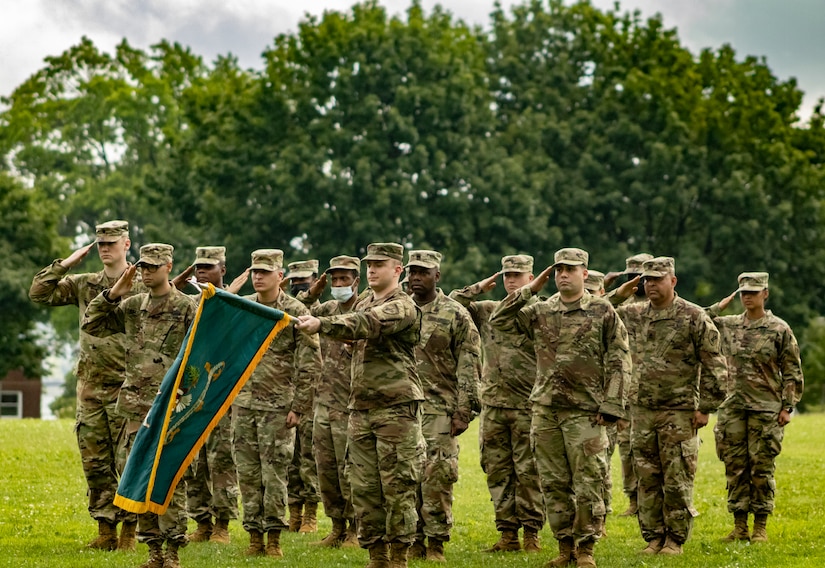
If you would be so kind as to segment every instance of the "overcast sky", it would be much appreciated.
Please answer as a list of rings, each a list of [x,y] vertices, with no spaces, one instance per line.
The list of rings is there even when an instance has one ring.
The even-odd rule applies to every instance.
[[[244,67],[261,68],[260,54],[278,33],[294,30],[305,12],[320,14],[326,9],[343,10],[353,4],[352,0],[132,0],[0,0],[0,95],[7,95],[26,78],[42,67],[44,57],[58,54],[78,42],[82,35],[88,35],[100,49],[110,51],[124,36],[134,47],[145,48],[163,38],[190,46],[194,52],[210,60],[217,54],[234,53]],[[640,9],[645,16],[661,11],[668,27],[678,27],[681,41],[693,51],[730,42],[739,55],[765,55],[774,73],[783,79],[794,76],[806,94],[802,115],[808,116],[819,97],[825,96],[825,7],[822,0],[621,0],[622,9]],[[466,21],[485,24],[494,0],[443,0],[439,3]],[[410,5],[410,0],[382,0],[391,13],[401,13]],[[594,5],[604,8],[611,7],[614,0],[593,0]],[[509,6],[523,1],[502,0],[502,5]],[[430,9],[437,2],[424,0],[424,7]]]

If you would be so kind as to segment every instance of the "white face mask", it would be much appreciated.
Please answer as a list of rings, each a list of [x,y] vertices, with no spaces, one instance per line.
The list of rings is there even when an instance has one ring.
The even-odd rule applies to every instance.
[[[349,286],[337,287],[332,286],[331,289],[332,298],[341,303],[345,303],[350,300],[354,293],[353,289]]]

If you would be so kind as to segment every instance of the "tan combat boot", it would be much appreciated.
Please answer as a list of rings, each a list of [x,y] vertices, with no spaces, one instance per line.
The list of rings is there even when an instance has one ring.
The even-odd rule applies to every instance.
[[[138,568],[164,568],[164,558],[162,546],[162,542],[158,541],[154,541],[148,544],[149,548],[149,557],[147,561]]]
[[[618,516],[622,517],[635,516],[638,514],[638,504],[637,495],[635,493],[628,497],[630,501],[627,509]]]
[[[164,557],[163,568],[181,568],[181,566],[178,554],[179,544],[176,542],[171,541],[167,541],[166,547],[166,551]]]
[[[681,555],[683,552],[682,548],[682,544],[677,542],[669,535],[668,535],[665,540],[664,544],[659,552],[660,555]]]
[[[202,521],[198,521],[196,531],[187,537],[189,542],[204,542],[209,541],[213,530],[213,524],[211,518]]]
[[[350,519],[348,527],[347,527],[344,540],[341,546],[344,548],[360,548],[360,544],[358,540],[357,531],[357,524],[355,519]]]
[[[596,565],[593,552],[595,541],[590,539],[589,541],[581,543],[578,546],[575,553],[576,559],[576,564],[577,568],[596,568]]]
[[[545,568],[556,568],[569,566],[571,564],[575,561],[575,557],[574,553],[575,549],[574,541],[572,537],[567,537],[558,541],[559,551],[559,555],[548,562],[545,566]]]
[[[662,536],[661,538],[656,538],[648,542],[647,547],[640,551],[641,554],[652,555],[658,554],[662,550],[665,540]]]
[[[265,550],[266,556],[274,558],[282,558],[284,555],[280,545],[280,530],[270,530],[267,534],[267,541]]]
[[[312,543],[311,545],[332,548],[339,548],[345,539],[346,533],[346,521],[341,518],[332,518],[332,529],[330,533],[320,541]]]
[[[302,523],[302,513],[303,505],[290,505],[289,508],[290,515],[288,532],[297,532],[300,530]]]
[[[763,513],[755,514],[753,530],[751,537],[751,542],[767,542],[768,538],[766,529],[768,517],[768,515]]]
[[[388,547],[386,543],[380,542],[369,547],[369,556],[370,560],[365,568],[389,568],[389,558]]]
[[[505,552],[512,552],[519,551],[521,547],[518,537],[517,531],[504,530],[501,533],[499,540],[491,547],[485,550],[486,553]],[[525,540],[526,538],[526,528],[525,530]]]
[[[317,533],[317,510],[318,506],[317,503],[306,503],[303,512],[302,521],[299,530],[300,533]]]
[[[425,542],[425,537],[417,536],[416,539],[409,548],[407,556],[408,559],[425,559],[427,554],[427,548]]]
[[[117,525],[101,519],[102,520],[98,520],[98,536],[93,540],[87,544],[87,548],[101,550],[112,551],[116,549],[118,544]]]
[[[389,546],[389,559],[388,568],[407,568],[408,551],[410,547],[410,543],[392,542]]]
[[[247,556],[259,556],[264,554],[263,532],[252,530],[249,531],[250,539],[250,543],[248,548],[246,549],[245,554]]]
[[[222,544],[229,544],[231,540],[228,529],[229,519],[216,519],[209,541]]]
[[[134,521],[124,521],[121,526],[121,531],[118,539],[117,550],[130,552],[134,552],[136,548],[136,529],[137,523]]]
[[[541,551],[539,540],[538,531],[531,528],[525,527],[523,537],[523,548],[526,553],[537,553]],[[518,540],[516,535],[516,544],[518,544]]]
[[[745,511],[738,511],[734,513],[734,528],[727,536],[722,539],[723,542],[731,542],[739,540],[746,541],[750,540],[748,528],[748,513]]]
[[[446,559],[444,555],[444,541],[440,539],[432,537],[428,537],[427,543],[426,560],[433,562],[446,563]]]

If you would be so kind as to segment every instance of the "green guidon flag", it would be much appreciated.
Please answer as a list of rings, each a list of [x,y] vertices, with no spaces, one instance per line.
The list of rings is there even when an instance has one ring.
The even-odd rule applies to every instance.
[[[180,352],[163,380],[158,393],[137,435],[122,476],[114,502],[118,507],[138,514],[148,512],[164,514],[171,500],[175,487],[215,426],[225,414],[263,356],[275,336],[290,323],[290,317],[285,313],[216,289],[210,285],[202,294],[196,317],[185,338]]]

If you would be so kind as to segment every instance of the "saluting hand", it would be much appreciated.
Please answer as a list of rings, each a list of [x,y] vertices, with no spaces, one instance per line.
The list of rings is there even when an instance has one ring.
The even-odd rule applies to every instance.
[[[66,268],[69,269],[79,264],[89,253],[97,241],[93,241],[93,242],[72,252],[69,257],[63,260],[60,264]]]
[[[738,292],[738,289],[723,299],[719,303],[719,307],[720,311],[724,311],[730,304],[736,296]]]
[[[641,275],[637,275],[632,279],[626,282],[617,288],[615,293],[615,297],[621,300],[624,300],[635,294],[638,288],[641,279]]]
[[[234,279],[230,285],[226,289],[226,291],[235,294],[237,294],[249,278],[250,270],[248,267],[247,269]]]
[[[137,270],[135,265],[130,264],[115,284],[109,291],[108,295],[109,299],[113,301],[118,299],[129,293],[131,290]]]
[[[171,280],[172,285],[174,285],[177,289],[182,291],[187,285],[190,277],[195,271],[195,264],[189,266],[182,272]]]
[[[532,280],[530,284],[530,288],[534,294],[538,294],[546,284],[552,275],[554,268],[552,265],[544,269],[536,278]]]
[[[477,284],[483,292],[489,292],[494,289],[497,285],[496,279],[500,276],[501,272],[497,272],[489,277],[485,279],[478,282]]]
[[[326,286],[327,282],[327,273],[322,273],[320,277],[311,285],[308,292],[311,297],[320,297],[324,290]]]

